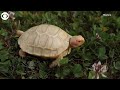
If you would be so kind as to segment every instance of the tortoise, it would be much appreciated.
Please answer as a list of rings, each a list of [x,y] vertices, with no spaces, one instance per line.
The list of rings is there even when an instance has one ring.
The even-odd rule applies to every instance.
[[[17,30],[17,35],[20,36],[18,40],[18,45],[19,45],[21,49],[19,50],[19,54],[21,57],[25,57],[26,55],[26,53],[36,56],[38,56],[46,58],[50,58],[54,59],[52,63],[48,66],[51,68],[56,66],[60,66],[59,61],[65,56],[69,54],[70,54],[71,50],[71,48],[75,48],[82,45],[85,41],[83,37],[80,35],[76,36],[72,36],[70,35],[59,27],[54,25],[48,24],[43,24],[35,26],[34,26],[29,29],[28,30],[24,32],[20,30]]]

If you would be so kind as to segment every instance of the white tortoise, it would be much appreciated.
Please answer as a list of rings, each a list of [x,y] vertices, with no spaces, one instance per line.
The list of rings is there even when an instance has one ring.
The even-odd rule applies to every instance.
[[[81,45],[85,42],[84,38],[80,35],[76,36],[72,36],[70,35],[60,28],[56,26],[48,24],[40,24],[42,25],[35,26],[31,28],[24,32],[19,30],[17,30],[17,35],[19,35],[20,36],[18,40],[18,43],[21,49],[19,52],[19,54],[21,57],[25,57],[26,55],[26,53],[37,56],[39,56],[43,57],[57,59],[55,60],[50,64],[50,68],[51,68],[57,65],[60,66],[59,61],[65,56],[71,52],[71,48],[73,48],[77,47]]]

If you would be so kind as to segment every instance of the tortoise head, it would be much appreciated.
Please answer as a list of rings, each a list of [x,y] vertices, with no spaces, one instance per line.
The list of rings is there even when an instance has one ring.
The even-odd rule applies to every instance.
[[[81,46],[85,41],[85,39],[80,35],[76,36],[72,36],[74,37],[70,38],[70,47],[73,48]]]

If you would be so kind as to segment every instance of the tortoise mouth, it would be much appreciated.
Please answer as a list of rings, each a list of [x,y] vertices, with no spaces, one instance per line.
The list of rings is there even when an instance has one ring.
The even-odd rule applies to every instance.
[[[77,44],[73,44],[71,47],[74,48],[79,46]]]
[[[70,43],[71,39],[70,37],[69,44],[70,48],[74,48],[78,46],[78,44],[76,43],[72,43],[71,45],[71,41]]]

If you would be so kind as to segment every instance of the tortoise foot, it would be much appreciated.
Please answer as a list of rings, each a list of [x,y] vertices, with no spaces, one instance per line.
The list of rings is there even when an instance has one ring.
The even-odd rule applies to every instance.
[[[24,32],[20,30],[16,30],[16,33],[19,38]]]
[[[19,51],[19,54],[22,58],[26,56],[26,53],[24,51],[23,52],[21,48]]]
[[[51,68],[56,67],[54,66],[59,66],[60,68],[60,64],[59,61],[54,61],[48,66]]]

